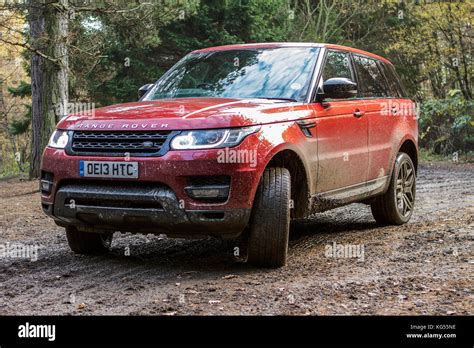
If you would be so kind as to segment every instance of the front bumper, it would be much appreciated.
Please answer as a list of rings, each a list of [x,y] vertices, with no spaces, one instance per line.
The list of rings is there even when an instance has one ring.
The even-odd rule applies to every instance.
[[[142,185],[135,187],[129,184],[113,185],[103,183],[83,184],[85,183],[62,185],[57,192],[54,205],[47,205],[48,213],[59,218],[59,225],[73,225],[81,227],[85,230],[109,230],[127,232],[154,233],[162,233],[172,236],[200,237],[204,235],[212,235],[222,237],[234,237],[239,235],[245,227],[249,219],[251,209],[213,210],[185,210],[180,207],[179,201],[171,189],[160,185]]]
[[[249,222],[253,199],[260,177],[260,170],[248,164],[230,163],[216,163],[217,150],[195,151],[172,151],[161,157],[133,157],[129,160],[139,162],[139,178],[135,180],[131,179],[90,179],[79,176],[79,160],[117,161],[117,158],[73,156],[68,155],[62,150],[46,148],[43,158],[42,170],[53,174],[51,192],[42,194],[42,209],[61,226],[75,225],[87,231],[100,231],[107,230],[144,233],[163,233],[173,237],[200,237],[208,235],[225,238],[232,238],[238,236]],[[229,198],[223,202],[210,203],[194,199],[185,191],[189,184],[188,178],[196,176],[216,176],[223,175],[230,177]]]

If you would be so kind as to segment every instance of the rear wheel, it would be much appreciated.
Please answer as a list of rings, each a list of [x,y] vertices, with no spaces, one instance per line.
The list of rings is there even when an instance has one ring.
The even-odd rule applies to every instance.
[[[264,172],[255,197],[250,225],[248,247],[248,262],[256,266],[271,267],[280,267],[285,265],[287,260],[290,219],[290,209],[291,187],[290,173],[287,168],[268,168]]]
[[[66,234],[69,246],[74,253],[83,254],[99,254],[106,253],[110,248],[112,240],[113,233],[109,232],[99,233],[84,232],[80,231],[74,226],[67,226],[66,229]]]
[[[381,224],[391,224],[400,225],[408,222],[412,215],[415,203],[416,183],[416,173],[415,168],[411,159],[406,153],[400,152],[397,156],[390,181],[389,187],[386,193],[380,196],[376,197],[375,201],[371,204],[372,213],[376,221]]]

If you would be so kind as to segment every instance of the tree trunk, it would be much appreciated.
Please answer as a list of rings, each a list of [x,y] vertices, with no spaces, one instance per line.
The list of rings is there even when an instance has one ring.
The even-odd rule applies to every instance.
[[[46,4],[43,0],[32,2],[30,9],[30,20],[32,44],[44,52],[55,61],[42,58],[34,53],[32,57],[32,94],[33,98],[32,111],[32,153],[30,167],[30,178],[36,178],[40,176],[41,155],[44,148],[47,144],[48,140],[58,121],[67,114],[68,104],[68,53],[67,49],[68,29],[68,0],[60,0],[55,4]]]
[[[31,126],[32,130],[30,164],[30,170],[29,174],[30,178],[36,178],[40,176],[40,169],[41,153],[43,146],[44,131],[43,102],[42,94],[43,88],[43,68],[44,62],[42,57],[33,53],[31,57],[31,81],[32,103],[32,119]],[[29,20],[31,46],[35,49],[42,50],[44,45],[42,42],[42,37],[44,34],[44,19],[43,8],[37,3],[31,1],[29,11]]]
[[[51,130],[53,130],[56,124],[62,117],[66,116],[68,107],[68,51],[67,47],[68,35],[68,0],[57,0],[58,6],[51,7],[49,4],[45,19],[45,25],[46,32],[49,38],[49,43],[47,51],[48,55],[53,57],[58,60],[58,64],[47,64],[44,88],[49,101],[48,115],[47,119],[51,122]]]

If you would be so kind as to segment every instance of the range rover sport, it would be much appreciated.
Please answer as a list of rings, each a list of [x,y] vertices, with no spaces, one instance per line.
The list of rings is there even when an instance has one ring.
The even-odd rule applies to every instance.
[[[140,101],[95,109],[92,115],[72,114],[62,119],[44,151],[41,178],[41,197],[43,210],[65,229],[69,246],[74,252],[84,254],[105,252],[109,248],[114,231],[162,234],[173,237],[198,238],[208,236],[223,238],[242,238],[247,241],[247,260],[257,266],[277,267],[286,265],[290,220],[355,202],[370,204],[374,219],[381,224],[404,224],[413,214],[418,157],[417,124],[413,101],[407,97],[393,66],[387,59],[357,49],[329,44],[265,43],[224,46],[197,50],[184,57],[157,81],[139,88]]]

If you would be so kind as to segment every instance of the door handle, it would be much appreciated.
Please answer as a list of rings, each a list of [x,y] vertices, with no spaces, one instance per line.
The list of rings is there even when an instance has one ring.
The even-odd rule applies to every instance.
[[[362,117],[365,113],[365,111],[362,111],[358,109],[357,109],[353,112],[353,116],[357,118],[358,118]]]

